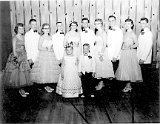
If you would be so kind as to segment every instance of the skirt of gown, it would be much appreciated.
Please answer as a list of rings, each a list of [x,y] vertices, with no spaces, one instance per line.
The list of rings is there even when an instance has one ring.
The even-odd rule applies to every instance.
[[[30,69],[29,62],[27,60],[26,52],[24,51],[20,51],[22,52],[17,52],[17,57],[12,53],[9,55],[6,65],[5,69],[3,74],[2,81],[4,84],[4,85],[13,87],[17,87],[29,85],[31,84],[29,75]]]
[[[59,61],[57,60],[53,51],[40,51],[38,57],[33,66],[31,70],[30,77],[31,75],[31,80],[32,82],[41,83],[57,83],[58,81],[59,76],[60,72],[60,70]]]
[[[66,66],[64,68],[64,77],[62,80],[61,76],[62,75],[60,75],[56,90],[56,94],[57,93],[61,95],[66,98],[70,98],[79,97],[79,94],[83,93],[82,92],[81,80],[80,79],[78,73],[78,69],[76,65],[75,64],[75,60],[76,59],[65,56],[65,64]],[[71,58],[71,62],[70,60]]]
[[[131,49],[127,50],[123,50],[122,49],[120,58],[119,63],[119,65],[117,70],[115,74],[117,80],[125,81],[129,81],[133,82],[140,81],[141,83],[142,79],[142,75],[140,65],[139,65],[136,53],[136,50],[134,49],[130,50]]]
[[[100,58],[99,52],[97,52],[101,50],[101,47],[95,47],[95,58],[96,66],[95,70],[96,74],[96,78],[107,78],[114,77],[112,78],[116,77],[114,75],[113,66],[111,61],[108,57],[108,49],[106,48],[104,53],[103,54],[103,61],[100,61],[99,56]]]

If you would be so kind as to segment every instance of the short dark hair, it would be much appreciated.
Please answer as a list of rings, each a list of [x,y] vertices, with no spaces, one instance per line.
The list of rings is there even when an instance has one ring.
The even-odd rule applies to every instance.
[[[60,23],[63,23],[59,21],[60,22],[56,22],[56,25]]]
[[[89,24],[89,20],[88,18],[82,18],[82,22],[85,20],[87,20]]]
[[[134,25],[133,20],[128,18],[128,19],[125,20],[125,22],[131,22],[132,26],[131,29],[135,28],[134,27]]]
[[[114,18],[116,21],[116,17],[114,15],[110,15],[108,18],[109,21],[109,18]]]
[[[31,23],[32,22],[36,22],[36,19],[30,19],[29,22],[30,25]]]
[[[18,27],[24,27],[24,24],[22,23],[17,23],[17,25],[15,27],[14,31],[17,35],[18,31]]]
[[[90,44],[86,43],[82,45],[84,46],[82,47],[87,46],[90,48]]]
[[[144,17],[145,18],[141,18],[140,21],[146,21],[147,24],[149,22],[148,18]]]

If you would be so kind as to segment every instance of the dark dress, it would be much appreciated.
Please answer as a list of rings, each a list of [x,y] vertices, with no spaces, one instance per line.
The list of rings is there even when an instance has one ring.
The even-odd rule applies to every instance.
[[[15,55],[12,53],[10,54],[8,59],[6,65],[4,72],[4,74],[2,80],[4,83],[4,85],[16,87],[25,86],[23,85],[28,85],[30,84],[30,80],[29,75],[30,68],[29,64],[27,60],[27,57],[24,44],[24,40],[22,40],[18,39],[15,35],[16,41],[16,50],[17,56],[13,56]]]

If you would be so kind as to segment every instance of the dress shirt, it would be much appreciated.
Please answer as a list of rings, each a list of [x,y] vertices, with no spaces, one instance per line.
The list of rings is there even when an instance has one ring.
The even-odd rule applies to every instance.
[[[137,52],[138,60],[140,60],[140,59],[146,62],[143,63],[145,64],[149,64],[151,63],[152,51],[152,47],[153,43],[152,32],[148,29],[150,28],[145,28],[144,30],[144,34],[140,34],[138,38],[138,44],[139,44],[137,48]]]
[[[64,43],[64,34],[60,34],[60,32],[58,32],[52,35],[53,47],[55,55],[57,59],[57,60],[61,60],[63,58],[64,52],[63,41]]]
[[[82,72],[84,75],[86,71],[88,73],[91,72],[95,72],[95,60],[93,56],[89,55],[80,55],[79,60],[79,72]]]
[[[33,29],[29,30],[31,31],[26,32],[25,37],[25,46],[27,54],[27,59],[29,59],[27,60],[32,59],[33,62],[35,62],[36,58],[37,60],[38,52],[38,44],[40,36],[38,33],[33,31]]]
[[[123,33],[121,29],[115,26],[114,28],[113,26],[114,30],[108,30],[107,34],[108,33],[107,39],[108,49],[108,55],[110,60],[114,59],[113,58],[113,57],[119,59],[120,55],[120,52],[123,41]]]
[[[91,52],[91,54],[93,55],[94,52],[95,34],[94,34],[94,31],[88,28],[86,28],[86,32],[85,31],[83,31],[80,34],[81,35],[81,44],[82,44],[82,49],[83,49],[83,46],[85,43],[88,43],[90,45],[90,52]],[[87,32],[87,33],[86,33]]]

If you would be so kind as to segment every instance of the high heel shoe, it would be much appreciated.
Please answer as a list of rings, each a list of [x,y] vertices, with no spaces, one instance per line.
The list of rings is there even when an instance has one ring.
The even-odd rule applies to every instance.
[[[125,93],[131,91],[133,89],[130,87],[126,87],[123,89],[123,93],[124,91]]]

